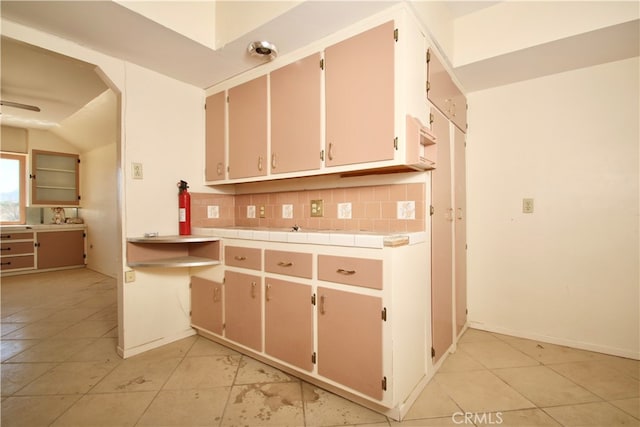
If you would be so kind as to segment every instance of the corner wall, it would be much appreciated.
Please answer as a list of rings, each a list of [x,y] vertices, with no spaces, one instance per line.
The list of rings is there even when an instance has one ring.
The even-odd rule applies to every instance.
[[[639,62],[638,57],[476,92],[469,95],[469,127],[467,153],[468,181],[468,287],[470,326],[503,333],[640,359],[639,194]],[[534,214],[522,214],[522,198],[535,198]]]

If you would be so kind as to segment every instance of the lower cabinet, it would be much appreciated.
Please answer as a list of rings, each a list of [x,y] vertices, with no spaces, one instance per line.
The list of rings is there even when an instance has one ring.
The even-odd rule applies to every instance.
[[[359,391],[378,400],[382,399],[384,386],[382,359],[382,298],[321,287],[318,288],[319,305],[317,314],[318,322],[318,373],[323,376]]]
[[[223,332],[223,319],[222,284],[220,283],[197,277],[191,277],[191,319],[192,325],[210,332],[221,335]]]
[[[309,372],[313,370],[313,317],[312,290],[311,286],[271,278],[267,276],[265,290],[265,353]]]
[[[262,305],[261,301],[262,289],[262,280],[260,276],[246,274],[233,271],[225,271],[225,290],[224,294],[225,310],[225,335],[228,339],[255,350],[262,351]]]
[[[79,266],[84,264],[84,240],[85,234],[83,230],[73,230],[71,231],[39,231],[36,233],[37,257],[37,269],[44,269]]]

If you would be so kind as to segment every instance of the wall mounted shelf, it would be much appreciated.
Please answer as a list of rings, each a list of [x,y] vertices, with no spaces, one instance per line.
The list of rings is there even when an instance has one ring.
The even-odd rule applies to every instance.
[[[155,267],[168,268],[210,266],[220,264],[220,241],[218,237],[198,236],[175,236],[137,237],[127,239],[127,266],[132,267]]]

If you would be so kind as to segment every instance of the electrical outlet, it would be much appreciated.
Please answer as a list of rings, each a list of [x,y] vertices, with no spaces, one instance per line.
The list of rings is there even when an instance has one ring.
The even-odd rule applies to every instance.
[[[211,205],[207,206],[207,218],[219,218],[219,206],[215,205]]]
[[[259,218],[265,218],[266,216],[265,207],[264,205],[260,205],[259,208]]]
[[[133,270],[128,270],[126,271],[125,272],[125,283],[130,283],[135,281],[135,271]]]
[[[310,212],[311,210],[310,216],[313,217],[324,217],[323,212],[324,214],[323,207],[323,200],[321,199],[319,200],[311,200],[310,203]]]
[[[533,213],[534,211],[534,199],[532,198],[524,198],[522,201],[522,212],[525,213]]]
[[[132,163],[132,175],[133,179],[143,179],[143,168],[141,163]]]

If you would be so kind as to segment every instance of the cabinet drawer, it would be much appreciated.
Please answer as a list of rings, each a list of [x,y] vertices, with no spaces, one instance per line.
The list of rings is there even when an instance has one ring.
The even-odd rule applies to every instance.
[[[361,258],[345,257],[326,255],[318,255],[318,278],[321,280],[358,286],[376,289],[382,289],[383,275],[382,260]]]
[[[225,264],[229,266],[233,266],[257,270],[262,270],[261,253],[261,249],[257,248],[250,248],[231,246],[225,246]]]
[[[34,255],[28,255],[26,256],[4,257],[0,258],[0,271],[5,271],[9,270],[18,269],[35,268]]]
[[[34,236],[34,232],[2,232],[0,235],[0,239],[1,238],[3,243],[7,241],[24,240],[33,240]]]
[[[265,271],[272,273],[276,273],[286,275],[305,278],[312,278],[312,254],[308,253],[302,253],[285,251],[267,250],[265,252]]]
[[[29,254],[34,253],[34,244],[32,241],[24,242],[7,242],[3,241],[0,246],[0,255],[5,256],[17,255],[22,254]]]

